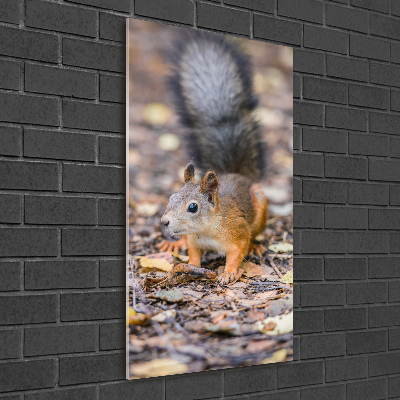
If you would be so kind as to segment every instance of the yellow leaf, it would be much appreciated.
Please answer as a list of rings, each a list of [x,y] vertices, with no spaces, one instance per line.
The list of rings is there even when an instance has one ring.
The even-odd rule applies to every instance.
[[[168,318],[175,318],[176,316],[176,310],[174,309],[170,309],[172,310],[167,310],[160,313],[152,317],[151,319],[157,322],[162,323]]]
[[[272,354],[272,356],[267,358],[262,361],[262,364],[267,364],[280,362],[284,362],[286,359],[288,353],[287,349],[280,349]]]
[[[293,285],[293,270],[290,270],[279,280],[283,283],[289,283]]]
[[[270,245],[268,248],[271,251],[275,253],[284,253],[293,252],[293,246],[291,243],[285,242],[281,242],[279,243]]]
[[[135,364],[131,365],[130,370],[131,374],[135,377],[155,377],[169,375],[179,374],[184,373],[188,371],[188,366],[176,360],[169,358],[165,358],[163,359],[155,359],[151,361],[142,363]]]
[[[262,321],[258,321],[254,324],[254,328],[267,335],[271,336],[278,335],[282,335],[293,331],[293,311],[291,313],[279,316],[269,317]],[[275,325],[273,328],[273,323]]]
[[[178,149],[180,145],[180,141],[178,137],[177,136],[173,134],[168,133],[160,136],[158,140],[158,145],[162,150],[169,151],[174,151]]]
[[[164,253],[159,253],[149,256],[144,256],[138,257],[138,260],[142,268],[150,268],[148,269],[154,268],[167,272],[171,270],[173,267],[171,254],[170,252],[166,252]]]
[[[152,125],[162,125],[166,123],[170,118],[172,114],[171,109],[164,104],[160,103],[150,103],[145,106],[143,113],[143,117],[146,122]]]

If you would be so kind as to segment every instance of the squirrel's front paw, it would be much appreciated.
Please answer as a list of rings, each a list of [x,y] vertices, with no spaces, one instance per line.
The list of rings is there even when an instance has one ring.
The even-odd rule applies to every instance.
[[[235,281],[237,273],[237,269],[233,269],[231,268],[225,267],[225,271],[218,277],[218,281],[217,281],[219,285],[226,285],[230,283]]]
[[[171,251],[177,252],[181,249],[187,249],[187,243],[186,238],[182,237],[182,238],[174,242],[163,240],[156,245],[162,252]]]

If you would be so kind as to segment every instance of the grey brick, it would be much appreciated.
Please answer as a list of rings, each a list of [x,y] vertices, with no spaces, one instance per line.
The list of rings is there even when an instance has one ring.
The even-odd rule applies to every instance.
[[[278,363],[277,367],[278,373],[278,388],[289,387],[294,387],[306,385],[322,383],[323,381],[323,361],[308,361],[310,362],[292,363]]]
[[[390,205],[400,205],[400,185],[390,185]]]
[[[304,231],[302,234],[302,253],[307,254],[324,254],[329,253],[333,254],[338,253],[342,253],[346,252],[346,237],[342,232],[322,231],[314,230],[316,231]]]
[[[390,234],[390,252],[393,253],[400,253],[400,232],[395,231]]]
[[[58,252],[57,233],[57,229],[39,228],[29,228],[17,227],[13,228],[9,227],[4,227],[0,229],[0,257],[20,257],[39,256],[43,257],[50,256],[56,256]]]
[[[0,375],[2,378],[0,381],[0,392],[9,392],[22,390],[41,389],[53,387],[55,383],[55,361],[48,359],[46,360],[18,361],[3,363],[0,364]]]
[[[328,54],[327,55],[327,65],[326,69],[327,75],[340,78],[345,79],[360,81],[368,81],[369,69],[368,62],[363,60],[358,60],[346,57]]]
[[[387,330],[379,330],[377,331],[371,331],[351,332],[347,333],[346,343],[347,353],[350,355],[366,353],[382,352],[386,350],[387,346]]]
[[[212,29],[216,29],[228,32],[245,35],[249,35],[250,25],[250,13],[246,11],[238,10],[207,3],[199,2],[197,5],[197,22],[198,26]],[[141,0],[146,1],[148,0]],[[162,1],[164,0],[157,0]]]
[[[0,154],[8,156],[19,156],[21,151],[21,129],[16,127],[0,126]]]
[[[391,181],[396,182],[400,182],[400,161],[395,160],[391,160],[369,159],[369,179],[372,180]]]
[[[389,0],[378,0],[380,1],[372,0],[350,0],[350,4],[357,7],[364,8],[377,11],[388,13],[390,9],[390,7]]]
[[[391,0],[391,14],[394,15],[400,16],[400,4],[395,0]]]
[[[303,281],[322,280],[324,273],[324,265],[323,258],[299,257],[294,258],[294,273],[296,282]],[[293,214],[296,215],[296,213]]]
[[[101,163],[105,163],[120,164],[124,165],[126,162],[126,138],[111,137],[99,136],[99,160]]]
[[[369,307],[369,313],[368,317],[369,319],[368,323],[370,328],[375,328],[389,326],[393,326],[397,325],[400,317],[400,305],[380,305],[376,306]]]
[[[311,25],[304,25],[304,46],[308,48],[312,48],[322,50],[343,54],[347,54],[348,50],[348,33],[343,32]]]
[[[390,101],[390,93],[388,89],[374,87],[374,86],[353,85],[349,85],[349,104],[364,107],[384,109],[388,109]]]
[[[294,224],[295,228],[323,228],[323,206],[294,205]]]
[[[3,0],[0,4],[0,21],[18,24],[20,19],[20,0]]]
[[[67,0],[67,1],[80,4],[85,5],[107,9],[124,12],[130,12],[130,1],[128,0]]]
[[[347,384],[346,391],[346,399],[351,400],[357,400],[361,398],[366,400],[385,399],[387,392],[387,384],[386,379],[380,378],[382,379],[370,379],[358,382],[351,382]]]
[[[282,43],[286,43],[294,45],[301,45],[302,41],[302,25],[298,22],[277,19],[277,18],[260,15],[256,14],[254,17],[254,28],[253,34],[255,38],[265,39],[275,41]]]
[[[25,15],[26,13],[25,22],[26,26],[50,30],[55,31],[92,37],[96,37],[97,31],[97,24],[96,22],[97,16],[95,11],[80,7],[70,6],[62,4],[57,4],[40,0],[27,0],[26,2]]]
[[[395,397],[399,395],[400,393],[400,382],[399,375],[395,376],[392,376],[388,378],[388,394],[389,398]]]
[[[35,356],[53,354],[59,354],[96,351],[97,331],[97,325],[61,325],[63,326],[51,327],[29,328],[25,329],[24,356]]]
[[[11,291],[20,289],[20,279],[22,268],[21,269],[22,264],[19,262],[8,262],[2,261],[4,262],[0,262],[0,292],[5,291]]]
[[[192,25],[194,12],[192,3],[182,0],[175,1],[173,0],[135,0],[135,13],[139,15],[148,16],[155,18]]]
[[[389,61],[390,57],[390,43],[384,40],[360,35],[350,34],[350,55],[362,57],[379,60],[385,61]]]
[[[99,22],[100,26],[100,38],[104,39],[109,40],[117,41],[125,43],[126,39],[126,18],[116,15],[100,12],[100,18]]]
[[[370,112],[370,131],[381,133],[399,134],[398,128],[400,121],[400,115],[383,113],[374,112]]]
[[[24,130],[24,155],[28,157],[48,158],[66,160],[95,161],[95,136],[88,134],[74,133],[62,131],[35,129],[28,128]]]
[[[369,155],[384,156],[389,156],[390,150],[390,138],[385,135],[370,135],[363,133],[362,134],[356,133],[349,133],[349,154]]]
[[[302,79],[301,75],[297,74],[293,74],[293,97],[295,98],[299,98],[301,97],[302,87]]]
[[[61,322],[72,321],[90,321],[121,318],[119,319],[125,318],[125,291],[117,292],[82,293],[61,294]]]
[[[323,105],[319,104],[301,101],[294,101],[293,108],[293,122],[297,124],[322,126],[323,122]]]
[[[125,272],[126,264],[125,260],[100,260],[100,287],[125,287]]]
[[[293,169],[296,176],[302,176],[300,175],[308,176],[323,177],[324,171],[324,159],[323,155],[306,153],[294,153],[293,156],[293,161],[294,165]]]
[[[302,132],[302,128],[297,126],[294,126],[293,129],[293,149],[296,150],[300,150],[301,148]]]
[[[275,1],[273,0],[224,0],[224,4],[232,5],[257,11],[265,12],[273,14],[275,9]]]
[[[350,204],[383,205],[389,205],[389,185],[380,184],[355,182],[353,183],[348,183],[348,201]]]
[[[315,129],[305,127],[302,132],[303,144],[303,150],[310,151],[326,152],[335,153],[347,153],[347,132],[339,130]]]
[[[0,93],[0,118],[2,122],[12,122],[34,124],[58,126],[58,99],[29,95],[13,93]]]
[[[390,209],[384,208],[386,209],[369,209],[369,229],[380,229],[387,230],[391,229],[400,230],[400,209],[393,209],[395,208]]]
[[[367,163],[367,159],[362,157],[342,156],[335,156],[325,155],[325,177],[337,178],[352,179],[360,179],[364,180],[368,178]]]
[[[64,164],[63,169],[63,190],[67,192],[86,192],[109,193],[125,193],[125,171],[123,168],[104,166],[100,166]]]
[[[57,295],[53,294],[47,295],[42,294],[38,295],[22,295],[6,296],[0,297],[0,304],[2,312],[0,315],[0,325],[7,325],[30,324],[52,322],[56,322],[57,316]],[[34,310],[34,312],[28,312],[28,310]]]
[[[125,72],[125,48],[121,45],[98,43],[90,41],[68,38],[63,38],[63,64],[88,68],[117,72]]]
[[[398,40],[400,39],[400,34],[399,23],[398,19],[387,17],[382,15],[374,14],[370,14],[370,34]]]
[[[326,16],[325,16],[327,25],[329,25],[340,28],[347,29],[364,33],[368,33],[368,27],[369,17],[368,13],[346,7],[339,6],[327,3],[326,8]]]
[[[46,61],[56,63],[58,62],[58,39],[56,35],[29,31],[4,26],[0,26],[0,54],[14,57],[25,58],[35,60]]]
[[[400,278],[400,268],[398,268],[400,261],[400,257],[393,256],[389,257],[385,257],[379,256],[381,257],[370,257],[368,264],[368,274],[370,278]]]
[[[293,181],[293,201],[300,201],[302,197],[302,181],[303,180],[294,178]]]
[[[347,237],[347,245],[348,243],[347,251],[350,253],[362,254],[375,253],[387,253],[389,250],[389,238],[387,232],[362,232],[348,232]]]
[[[69,389],[59,389],[51,391],[40,391],[40,393],[25,394],[25,400],[68,400],[72,399],[77,400],[91,400],[96,398],[96,388],[93,386],[90,387],[86,387],[75,389],[77,388]]]
[[[323,4],[319,2],[312,0],[306,0],[301,3],[296,2],[291,0],[278,0],[278,14],[284,16],[301,20],[318,23],[323,23]]]
[[[331,80],[305,76],[303,79],[303,98],[313,100],[321,100],[319,101],[347,104],[347,84]]]
[[[293,315],[294,321],[294,334],[297,335],[305,333],[313,333],[322,332],[324,328],[324,310],[296,310]]]
[[[126,203],[124,199],[99,199],[99,225],[125,225],[126,221]]]
[[[125,133],[125,107],[117,105],[99,104],[95,104],[90,102],[86,102],[69,100],[63,100],[63,119],[64,127],[73,128],[111,132],[116,132]]]
[[[20,354],[21,342],[21,332],[18,330],[0,330],[0,360],[7,359],[19,358]]]
[[[123,321],[115,323],[104,323],[100,324],[100,350],[113,350],[124,349],[126,344],[126,327]]]
[[[281,391],[280,389],[280,391],[273,393],[265,393],[257,395],[252,395],[251,400],[300,400],[300,394],[299,390]]]
[[[33,196],[25,196],[25,224],[46,224],[58,225],[63,224],[74,225],[92,225],[96,224],[96,203],[95,199],[89,198],[67,197]]]
[[[400,158],[400,137],[390,137],[390,156],[394,158]]]
[[[338,284],[304,283],[301,287],[301,307],[321,306],[346,305],[346,288],[345,284]]]
[[[334,308],[325,310],[325,319],[324,317],[325,329],[327,331],[351,330],[354,329],[362,329],[367,327],[367,317],[366,308],[361,307],[359,308]]]
[[[400,91],[396,90],[391,90],[390,103],[390,108],[391,110],[400,111]]]
[[[32,92],[59,95],[91,99],[95,99],[96,95],[96,77],[94,73],[90,72],[86,72],[65,68],[40,65],[37,64],[25,63],[25,91]]]
[[[347,380],[354,379],[366,378],[368,375],[368,361],[367,357],[348,357],[346,358],[342,358],[330,359],[326,360],[325,374],[326,382],[331,382]]]
[[[395,353],[381,354],[371,355],[369,358],[369,375],[372,376],[386,375],[389,374],[400,373],[400,352]]]
[[[389,282],[389,302],[399,302],[400,300],[400,281],[393,281]]]
[[[293,70],[297,72],[302,72],[314,74],[323,75],[325,70],[325,57],[323,53],[319,52],[311,51],[303,49],[299,49],[293,48]]]
[[[232,369],[228,370],[224,373],[225,377],[224,382],[224,393],[226,396],[233,395],[270,390],[275,389],[277,385],[276,372],[276,368],[267,368],[263,366],[261,367],[257,367],[242,369]],[[204,392],[203,398],[212,397],[216,397],[220,395],[219,389],[220,387],[220,382],[215,382],[213,386],[216,387],[212,393],[208,392]],[[200,386],[212,386],[203,381],[202,385],[199,381]],[[173,400],[179,397],[167,396],[167,399]],[[190,397],[180,397],[182,400]],[[183,389],[181,385],[178,386],[182,389]],[[179,390],[174,393],[178,394]],[[188,387],[187,392],[189,394]]]
[[[301,358],[306,359],[337,356],[345,355],[346,351],[346,338],[345,334],[341,333],[339,334],[328,334],[306,335],[301,337],[300,340]]]
[[[122,354],[106,354],[60,358],[60,386],[84,383],[101,382],[112,380],[125,379],[125,364],[123,361],[125,354],[121,353]]]
[[[96,286],[98,269],[95,261],[25,261],[25,289],[30,290],[50,289],[91,288]]]
[[[346,183],[342,182],[336,182],[312,180],[303,180],[303,201],[307,202],[326,203],[346,203]]]
[[[340,280],[363,279],[367,279],[367,262],[366,258],[332,258],[330,257],[325,259],[325,280]]]
[[[0,88],[5,89],[16,90],[20,90],[20,79],[21,67],[19,62],[12,61],[6,60],[0,60]],[[1,15],[1,10],[0,13]]]
[[[345,206],[341,207],[337,207],[325,206],[325,228],[332,229],[367,229],[368,225],[368,210],[365,208],[357,208]]]
[[[324,386],[313,388],[302,389],[301,394],[302,398],[309,400],[329,400],[327,399],[346,400],[346,386],[343,384],[334,385]]]
[[[89,256],[98,255],[110,256],[117,255],[124,255],[125,247],[124,239],[125,235],[125,229],[119,228],[94,228],[90,229],[78,228],[64,228],[62,231],[62,255],[66,256],[79,255],[85,255]]]
[[[377,63],[370,63],[370,82],[382,85],[400,87],[400,67],[394,65]]]
[[[367,112],[363,110],[352,108],[333,106],[327,105],[325,119],[327,127],[340,128],[349,129],[359,131],[366,131],[367,127]]]
[[[103,385],[100,385],[100,400],[107,400],[116,398],[119,399],[126,399],[133,398],[143,400],[152,400],[164,397],[165,391],[164,379],[143,379],[139,380],[126,380],[115,383]]]
[[[0,197],[0,223],[22,223],[21,215],[22,207],[21,208],[22,202],[21,203],[22,197],[17,195],[2,194]]]
[[[351,305],[356,304],[370,304],[387,302],[388,294],[387,286],[385,282],[356,282],[352,283],[347,283],[347,304]]]
[[[125,103],[126,85],[125,78],[123,77],[105,74],[100,74],[100,100],[112,102]]]
[[[389,349],[391,350],[396,349],[400,349],[400,328],[398,327],[394,327],[396,328],[390,328],[389,331]]]

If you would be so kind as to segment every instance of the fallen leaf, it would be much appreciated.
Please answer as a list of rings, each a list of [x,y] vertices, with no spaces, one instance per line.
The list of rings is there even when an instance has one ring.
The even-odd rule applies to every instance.
[[[253,307],[248,313],[247,318],[251,319],[255,321],[261,320],[265,319],[265,314],[263,311],[257,310],[257,309]]]
[[[132,307],[129,307],[128,316],[128,324],[131,325],[147,325],[149,320],[149,316],[146,315],[141,313],[137,313]]]
[[[277,291],[275,290],[270,290],[268,291],[259,293],[254,296],[256,299],[261,300],[271,299],[276,297],[277,293]]]
[[[178,137],[173,134],[168,133],[161,135],[158,140],[158,145],[162,150],[167,151],[174,151],[178,149],[180,145],[180,141]]]
[[[243,262],[240,267],[244,270],[243,274],[250,278],[252,277],[261,275],[266,274],[270,271],[267,266],[259,265],[256,264],[251,262]]]
[[[168,272],[173,268],[173,260],[171,252],[164,252],[162,253],[158,253],[146,256],[142,256],[138,258],[139,263],[142,268],[156,268],[163,271]]]
[[[267,358],[262,361],[262,364],[267,364],[274,363],[283,362],[286,360],[288,353],[287,349],[280,349],[273,353],[272,356]]]
[[[164,104],[160,103],[148,103],[144,108],[143,113],[143,117],[146,122],[152,125],[162,125],[166,123],[170,118],[172,114],[171,109]]]
[[[255,323],[255,328],[263,333],[271,336],[276,335],[282,335],[293,331],[293,311],[291,313],[279,316],[271,317],[266,318],[264,321],[259,321]],[[275,326],[270,330],[271,324],[275,324]]]
[[[182,255],[174,251],[173,250],[172,254],[174,257],[185,263],[188,263],[189,259],[189,256]]]
[[[289,270],[280,280],[283,283],[289,283],[293,285],[293,270]]]
[[[258,353],[272,349],[276,344],[275,340],[268,339],[270,340],[252,341],[248,344],[246,348],[246,352],[253,353]]]
[[[226,333],[232,335],[237,336],[241,334],[239,324],[234,320],[223,320],[219,322],[219,323],[211,325],[206,328],[207,331],[213,332]]]
[[[182,297],[182,292],[178,289],[173,289],[168,291],[166,290],[160,291],[154,294],[154,297],[164,300],[168,302],[178,302],[182,300],[183,296]]]
[[[170,309],[172,310],[167,310],[160,313],[152,317],[151,319],[157,322],[162,323],[168,318],[175,318],[176,316],[176,310],[174,309]]]
[[[130,366],[130,370],[131,374],[137,377],[154,377],[184,373],[188,371],[188,366],[176,360],[169,358],[165,358],[163,359],[155,359],[151,361],[142,363],[136,363]]]
[[[228,288],[227,288],[225,292],[224,293],[224,294],[226,297],[228,301],[232,301],[238,299],[238,297],[236,293],[232,290]]]
[[[268,248],[271,251],[275,253],[284,253],[293,252],[293,246],[291,243],[285,242],[281,242],[279,243],[270,245]]]

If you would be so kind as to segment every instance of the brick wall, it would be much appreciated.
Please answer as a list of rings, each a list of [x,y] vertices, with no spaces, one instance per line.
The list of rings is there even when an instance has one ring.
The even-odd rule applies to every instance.
[[[258,400],[369,399],[400,398],[400,136],[400,2],[396,0],[218,0],[202,1],[180,0],[0,0],[0,257],[0,399],[17,400],[115,399],[168,400],[215,399]],[[125,128],[124,87],[125,56],[124,39],[125,16],[135,16],[214,30],[294,46],[294,105],[295,287],[295,362],[125,382],[124,269],[124,206],[125,178],[124,155]]]

